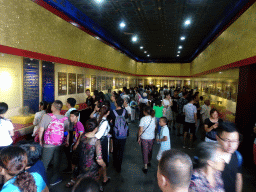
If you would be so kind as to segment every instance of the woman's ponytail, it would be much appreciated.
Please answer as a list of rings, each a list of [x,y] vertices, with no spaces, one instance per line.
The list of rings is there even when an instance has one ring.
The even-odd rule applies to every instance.
[[[19,191],[26,192],[37,192],[37,188],[34,177],[29,173],[24,171],[20,173],[19,173],[16,178],[14,185],[15,185],[21,190]]]
[[[146,106],[144,109],[144,110],[149,116],[150,114],[152,118],[155,117],[155,112],[150,106]]]

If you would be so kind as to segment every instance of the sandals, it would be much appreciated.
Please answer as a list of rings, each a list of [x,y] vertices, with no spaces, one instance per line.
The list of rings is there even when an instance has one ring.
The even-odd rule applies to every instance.
[[[65,186],[67,187],[65,188],[70,188],[74,186],[76,182],[75,180],[71,179]]]
[[[102,185],[103,186],[105,186],[110,182],[111,178],[109,176],[108,179],[105,183],[103,180]]]

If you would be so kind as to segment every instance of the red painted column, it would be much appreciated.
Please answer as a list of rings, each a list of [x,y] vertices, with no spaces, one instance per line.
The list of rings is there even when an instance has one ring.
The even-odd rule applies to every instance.
[[[240,67],[239,70],[239,77],[238,94],[237,98],[236,119],[236,124],[239,131],[243,136],[243,140],[240,145],[239,150],[242,154],[244,158],[244,165],[248,165],[248,166],[252,165],[253,161],[253,143],[252,132],[253,127],[256,122],[256,63],[254,64]]]

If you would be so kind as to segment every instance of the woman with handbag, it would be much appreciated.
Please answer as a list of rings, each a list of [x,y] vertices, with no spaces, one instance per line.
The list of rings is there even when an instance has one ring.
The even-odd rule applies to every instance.
[[[152,158],[152,153],[153,145],[155,137],[156,123],[155,116],[155,112],[150,106],[146,106],[143,110],[143,112],[145,116],[142,118],[141,118],[139,127],[138,136],[138,142],[141,146],[143,159],[144,168],[143,166],[142,171],[146,174],[148,170],[148,166],[151,166],[150,162]]]

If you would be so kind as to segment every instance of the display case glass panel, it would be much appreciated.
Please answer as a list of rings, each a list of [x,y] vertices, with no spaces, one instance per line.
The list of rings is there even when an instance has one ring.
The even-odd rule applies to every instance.
[[[107,77],[103,76],[101,78],[101,84],[102,90],[101,88],[102,92],[104,90],[106,90],[106,78]]]
[[[101,91],[101,76],[97,76],[97,85],[96,89],[99,91]]]
[[[82,74],[77,74],[77,93],[84,93],[85,82],[84,75]]]

